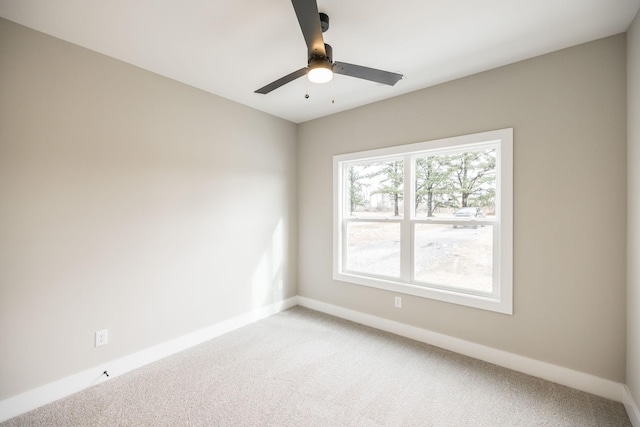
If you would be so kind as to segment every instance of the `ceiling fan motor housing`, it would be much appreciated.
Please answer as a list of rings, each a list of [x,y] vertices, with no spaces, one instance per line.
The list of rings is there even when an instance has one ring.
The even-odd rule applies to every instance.
[[[331,64],[333,63],[333,50],[331,46],[327,44],[325,44],[325,51],[326,55],[325,56],[319,55],[313,55],[308,58],[308,65],[319,62],[327,62]]]
[[[325,44],[326,58],[331,64],[333,61],[333,50],[331,46],[327,44]]]

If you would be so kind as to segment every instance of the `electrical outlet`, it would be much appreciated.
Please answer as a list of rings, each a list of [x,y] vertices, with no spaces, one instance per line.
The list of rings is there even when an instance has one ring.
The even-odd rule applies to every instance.
[[[95,345],[96,347],[100,346],[105,345],[108,343],[108,331],[109,330],[105,329],[104,330],[96,331],[95,334]]]
[[[399,296],[395,296],[395,300],[394,304],[396,308],[401,308],[402,306],[402,298]]]
[[[278,290],[282,290],[283,288],[283,280],[279,280],[278,283]]]

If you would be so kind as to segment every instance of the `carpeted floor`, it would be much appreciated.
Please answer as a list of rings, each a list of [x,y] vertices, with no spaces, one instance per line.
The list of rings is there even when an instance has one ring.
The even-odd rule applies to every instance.
[[[601,398],[434,347],[302,308],[296,307],[170,357],[5,422],[3,426],[369,426],[632,426],[622,404]]]

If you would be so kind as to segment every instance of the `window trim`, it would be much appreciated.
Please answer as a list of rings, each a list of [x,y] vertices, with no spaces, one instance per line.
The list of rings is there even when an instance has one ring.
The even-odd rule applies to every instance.
[[[513,311],[513,127],[498,130],[377,149],[337,155],[333,156],[333,279],[340,281],[472,307],[512,315]],[[413,197],[405,197],[404,213],[403,218],[371,219],[378,222],[401,222],[401,236],[411,238],[401,238],[401,263],[409,263],[409,268],[401,266],[401,279],[395,280],[386,278],[360,275],[354,272],[342,271],[342,265],[346,255],[343,229],[350,219],[342,217],[347,197],[346,191],[342,191],[344,164],[354,161],[368,162],[378,160],[386,160],[390,157],[414,157],[427,151],[431,154],[441,154],[480,148],[484,145],[498,143],[496,154],[496,220],[486,221],[494,226],[494,251],[498,251],[493,268],[498,275],[496,288],[493,294],[476,294],[447,288],[413,284],[407,281],[402,272],[410,271],[413,276],[413,257],[405,255],[412,252],[414,227],[416,223],[438,224],[438,219],[414,218],[413,211]],[[404,166],[405,180],[413,193],[415,184],[413,167]],[[482,224],[476,220],[474,224]]]

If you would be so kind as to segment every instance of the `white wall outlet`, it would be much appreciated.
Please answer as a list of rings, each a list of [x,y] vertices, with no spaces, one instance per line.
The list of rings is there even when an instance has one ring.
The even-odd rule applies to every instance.
[[[104,330],[96,331],[95,334],[95,346],[97,347],[108,344],[108,331],[109,330],[105,329]]]
[[[395,296],[395,300],[394,304],[396,308],[401,308],[402,306],[402,298],[399,296]]]
[[[278,290],[282,290],[283,288],[283,280],[279,280],[278,283]]]

